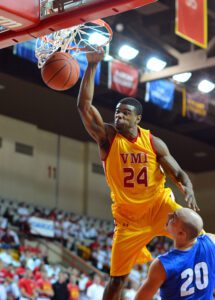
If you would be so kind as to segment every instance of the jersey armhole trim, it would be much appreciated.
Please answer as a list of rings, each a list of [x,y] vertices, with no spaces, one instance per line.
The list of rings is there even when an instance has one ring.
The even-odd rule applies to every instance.
[[[166,280],[165,281],[169,279],[168,272],[165,266],[164,265],[163,260],[162,262],[162,257],[160,260],[160,257],[157,257],[166,274]],[[165,282],[164,281],[164,283],[165,283]]]
[[[116,137],[117,133],[116,133],[113,139],[114,140],[112,140],[106,155],[104,159],[100,159],[103,161],[101,162],[106,162],[107,159],[112,147],[114,141]]]
[[[153,136],[152,135],[150,131],[149,133],[149,137],[151,146],[155,154],[157,155],[157,152],[154,146]]]

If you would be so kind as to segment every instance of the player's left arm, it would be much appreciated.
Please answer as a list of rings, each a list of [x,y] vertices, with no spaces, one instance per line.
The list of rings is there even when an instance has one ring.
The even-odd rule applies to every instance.
[[[143,284],[139,289],[136,295],[135,300],[151,300],[154,298],[153,297],[164,282],[166,279],[166,273],[159,259],[155,259],[151,265],[149,269],[148,275],[146,280]]]
[[[183,169],[182,171],[182,169],[177,162],[170,153],[168,148],[166,144],[159,138],[158,138],[154,136],[152,137],[153,141],[153,145],[155,150],[157,154],[157,159],[160,164],[163,168],[176,184],[180,190],[184,193],[185,197],[185,201],[186,201],[189,208],[191,208],[196,211],[200,211],[196,201],[191,181],[189,177]]]

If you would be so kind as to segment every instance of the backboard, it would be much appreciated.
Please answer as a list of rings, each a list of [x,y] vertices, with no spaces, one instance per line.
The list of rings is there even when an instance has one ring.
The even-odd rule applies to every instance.
[[[0,7],[0,49],[3,48],[14,45],[18,43],[57,31],[61,29],[69,27],[113,15],[149,4],[158,1],[156,0],[24,0],[20,1],[14,0],[1,0]]]

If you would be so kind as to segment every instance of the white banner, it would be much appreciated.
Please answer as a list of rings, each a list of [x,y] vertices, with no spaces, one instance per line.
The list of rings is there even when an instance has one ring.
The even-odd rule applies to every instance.
[[[0,228],[2,229],[6,229],[8,224],[8,219],[3,217],[0,217]]]
[[[54,237],[54,221],[35,217],[30,217],[28,223],[29,221],[30,229],[31,234],[39,235],[49,237]]]

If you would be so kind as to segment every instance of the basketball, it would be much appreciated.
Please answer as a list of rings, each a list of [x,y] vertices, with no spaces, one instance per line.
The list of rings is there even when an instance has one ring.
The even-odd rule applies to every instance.
[[[70,53],[60,52],[55,52],[46,62],[42,68],[41,71],[42,78],[45,84],[52,89],[59,91],[63,91],[68,89],[74,86],[78,80],[80,71],[79,65],[76,59],[69,54]]]

